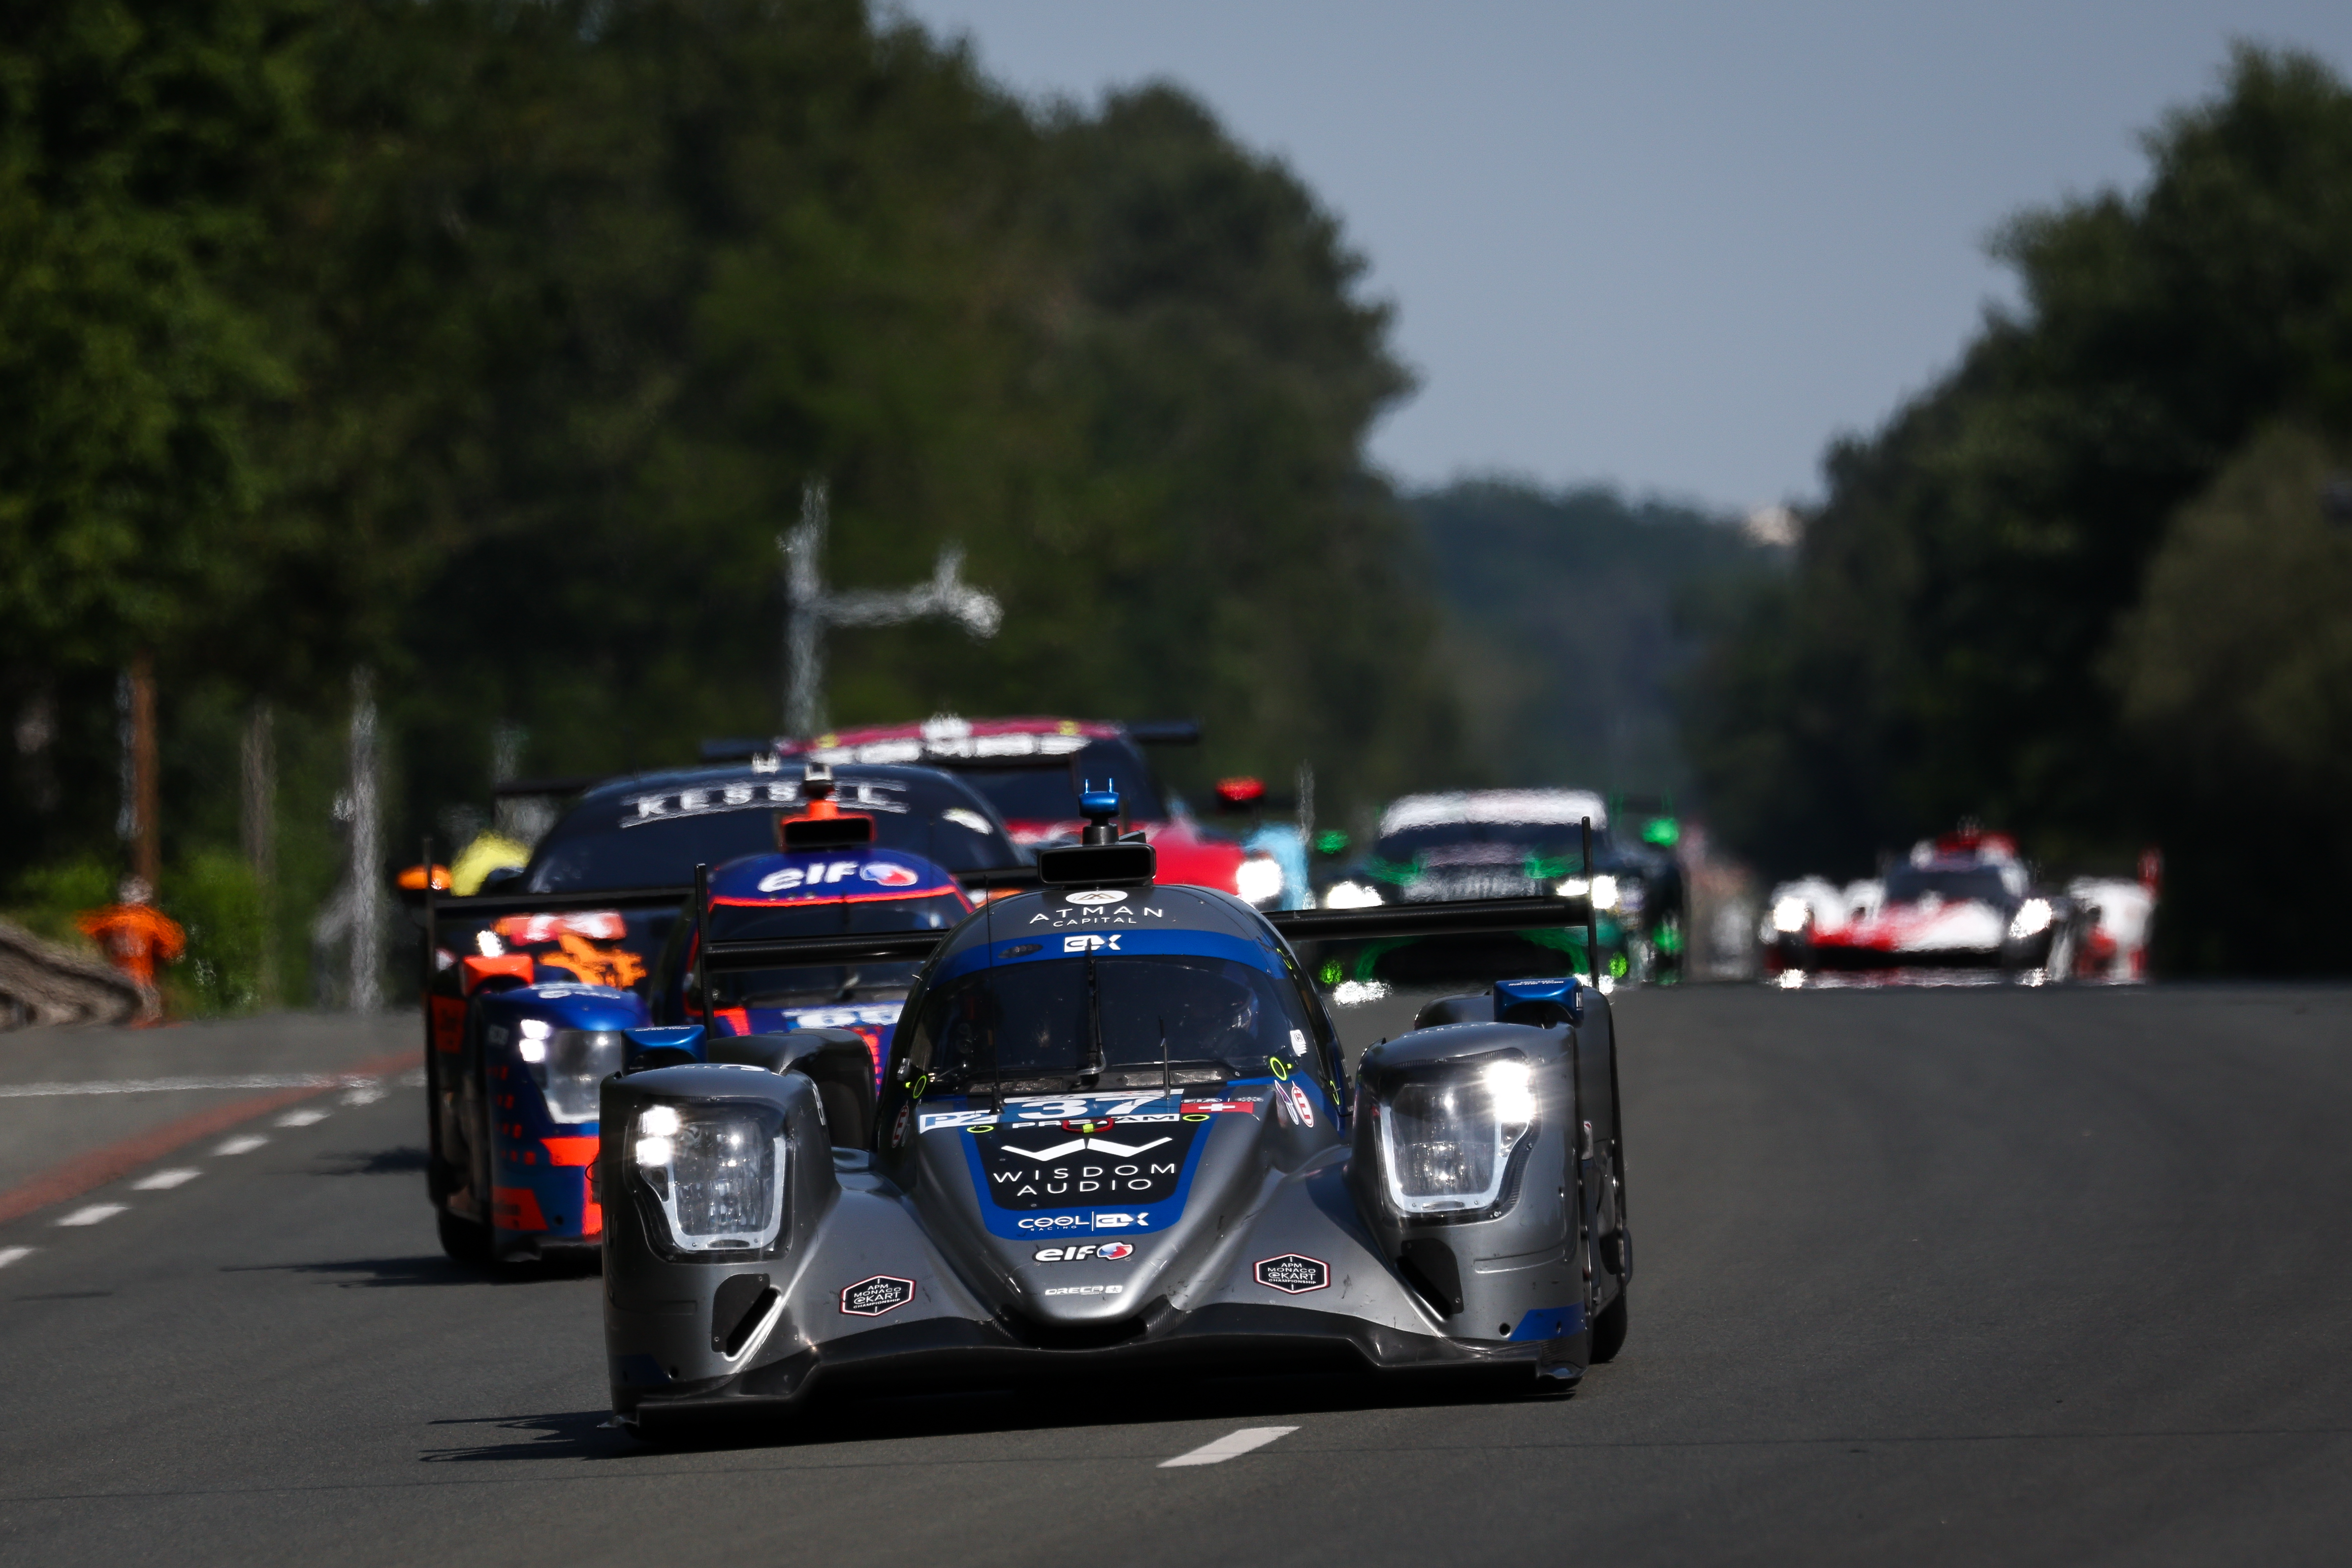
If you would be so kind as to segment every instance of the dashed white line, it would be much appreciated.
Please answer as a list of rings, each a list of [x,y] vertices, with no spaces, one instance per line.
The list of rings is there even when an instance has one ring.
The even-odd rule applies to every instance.
[[[202,1173],[196,1168],[173,1168],[155,1172],[132,1184],[133,1191],[161,1191],[174,1188],[198,1176]]]
[[[85,1226],[100,1223],[127,1210],[128,1205],[101,1203],[86,1205],[63,1215],[55,1222],[58,1226]]]
[[[289,1111],[277,1119],[275,1125],[280,1128],[299,1128],[311,1125],[326,1119],[331,1112],[313,1109],[303,1109]]]
[[[23,1246],[0,1247],[0,1268],[4,1268],[30,1255],[36,1248]]]
[[[347,1107],[357,1107],[368,1105],[383,1097],[383,1091],[380,1085],[369,1082],[352,1084],[341,1098],[341,1103]]]
[[[216,1147],[213,1152],[215,1156],[233,1156],[250,1152],[269,1142],[268,1136],[248,1134],[228,1139]]]
[[[77,1081],[48,1081],[0,1085],[0,1099],[245,1089],[265,1089],[306,1088],[327,1089],[347,1081],[341,1075],[312,1074],[268,1074]]]
[[[1218,1464],[1262,1447],[1298,1429],[1296,1426],[1243,1428],[1162,1463],[1157,1468],[1176,1468]]]

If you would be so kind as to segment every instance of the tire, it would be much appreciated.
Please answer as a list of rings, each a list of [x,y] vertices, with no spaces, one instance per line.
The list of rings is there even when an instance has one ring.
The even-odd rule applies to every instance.
[[[454,1261],[471,1266],[488,1265],[491,1258],[491,1237],[487,1226],[453,1215],[446,1210],[436,1210],[438,1238],[444,1252]]]
[[[1593,1321],[1590,1354],[1591,1364],[1600,1364],[1612,1361],[1622,1348],[1628,1329],[1628,1289],[1622,1288],[1615,1298]]]

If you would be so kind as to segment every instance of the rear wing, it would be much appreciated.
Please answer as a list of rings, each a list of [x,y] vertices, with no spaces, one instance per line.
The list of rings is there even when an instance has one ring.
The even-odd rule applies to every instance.
[[[1286,938],[1296,941],[1371,941],[1496,933],[1590,923],[1593,914],[1586,899],[1526,898],[1396,906],[1363,910],[1276,911],[1264,916]],[[717,972],[868,962],[920,962],[929,959],[950,933],[937,929],[854,935],[705,942],[699,945],[705,969]]]

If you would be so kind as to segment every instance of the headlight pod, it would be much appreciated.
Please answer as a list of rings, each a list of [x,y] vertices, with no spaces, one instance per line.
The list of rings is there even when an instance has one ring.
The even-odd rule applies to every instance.
[[[1379,907],[1384,902],[1379,890],[1366,883],[1350,879],[1335,883],[1326,889],[1321,901],[1322,907],[1328,910],[1344,910]]]
[[[1773,931],[1785,935],[1793,935],[1803,931],[1811,922],[1811,918],[1810,906],[1801,897],[1791,895],[1783,898],[1773,907],[1770,919]]]
[[[2014,916],[2009,929],[2010,938],[2014,941],[2031,938],[2049,929],[2054,920],[2054,909],[2048,900],[2037,897],[2024,900]]]
[[[1397,1084],[1377,1106],[1382,1171],[1388,1198],[1400,1213],[1411,1216],[1485,1217],[1507,1206],[1514,1194],[1517,1154],[1530,1144],[1539,1118],[1531,1065],[1516,1052],[1412,1076]]]
[[[789,1144],[778,1109],[751,1104],[656,1104],[642,1108],[629,1134],[628,1162],[659,1220],[647,1226],[658,1248],[674,1256],[720,1261],[763,1254],[774,1245],[782,1228]]]
[[[597,1120],[600,1083],[622,1068],[626,1044],[619,1030],[553,1029],[540,1020],[525,1020],[519,1026],[518,1054],[542,1096],[551,1120],[570,1124]]]
[[[1234,891],[1239,899],[1255,908],[1261,908],[1279,899],[1284,890],[1286,879],[1280,863],[1270,856],[1259,854],[1246,857],[1235,870]]]

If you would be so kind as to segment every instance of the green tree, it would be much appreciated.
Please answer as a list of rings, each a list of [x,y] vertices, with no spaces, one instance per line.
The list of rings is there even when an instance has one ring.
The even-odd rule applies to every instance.
[[[2352,93],[2311,58],[2239,48],[2217,98],[2169,117],[2147,141],[2153,174],[2140,193],[2106,195],[2020,217],[1999,245],[2022,281],[2023,309],[1991,317],[1956,370],[1871,437],[1832,450],[1826,501],[1810,520],[1794,579],[1714,654],[1693,711],[1694,745],[1722,827],[1775,869],[1859,870],[1874,854],[1969,814],[2016,826],[2042,858],[2060,864],[2120,863],[2179,819],[2165,777],[2147,769],[2102,669],[2170,520],[2261,427],[2283,416],[2340,421],[2352,386]],[[2194,952],[2199,923],[2249,919],[2245,907],[2180,899],[2164,929]],[[2209,834],[2165,838],[2173,858],[2239,855]]]

